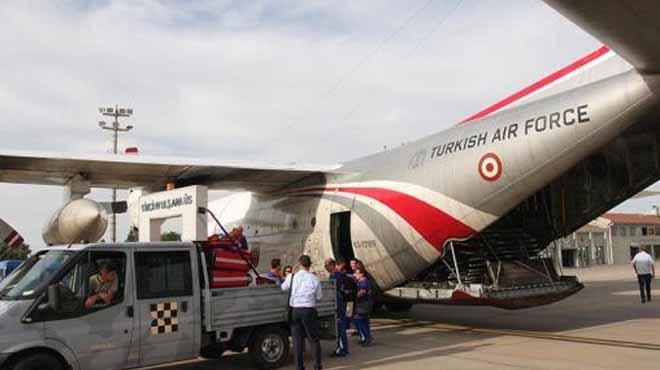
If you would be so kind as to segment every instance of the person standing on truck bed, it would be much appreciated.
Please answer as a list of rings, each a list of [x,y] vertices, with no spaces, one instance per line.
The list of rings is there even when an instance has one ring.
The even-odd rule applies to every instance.
[[[320,335],[320,324],[316,307],[317,302],[322,299],[322,293],[320,281],[316,275],[310,272],[310,268],[312,264],[310,257],[302,254],[299,258],[299,264],[300,268],[294,273],[288,276],[282,286],[283,291],[290,291],[290,297],[289,304],[292,309],[291,318],[291,328],[294,345],[294,357],[297,370],[304,370],[303,343],[305,335],[311,343],[312,347],[312,353],[314,357],[314,370],[322,370]]]

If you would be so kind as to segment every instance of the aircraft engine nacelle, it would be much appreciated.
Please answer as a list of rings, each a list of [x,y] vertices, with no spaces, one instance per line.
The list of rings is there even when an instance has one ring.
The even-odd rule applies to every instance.
[[[101,239],[107,229],[108,223],[108,214],[105,208],[98,203],[92,200],[83,198],[72,201],[62,207],[53,215],[48,223],[43,228],[42,235],[44,242],[48,245],[69,244],[83,242],[95,242]]]

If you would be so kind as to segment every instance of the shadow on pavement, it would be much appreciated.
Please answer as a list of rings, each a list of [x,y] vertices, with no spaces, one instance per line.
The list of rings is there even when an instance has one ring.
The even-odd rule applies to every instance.
[[[385,364],[390,365],[431,357],[446,356],[481,349],[492,345],[481,341],[494,336],[488,335],[479,335],[477,339],[472,335],[468,335],[458,332],[443,332],[440,336],[437,331],[418,333],[407,333],[405,327],[398,327],[379,329],[374,332],[374,343],[368,347],[361,347],[351,338],[351,355],[341,358],[332,358],[326,355],[335,348],[335,343],[331,341],[323,341],[324,356],[323,361],[324,369],[356,370]],[[176,369],[201,370],[221,369],[228,370],[255,369],[246,352],[239,354],[230,354],[219,360],[201,361],[158,368],[161,370],[172,370]],[[291,353],[287,365],[281,369],[293,369],[293,357]],[[306,359],[306,368],[312,368],[312,358],[307,354]],[[480,343],[470,343],[478,340]]]

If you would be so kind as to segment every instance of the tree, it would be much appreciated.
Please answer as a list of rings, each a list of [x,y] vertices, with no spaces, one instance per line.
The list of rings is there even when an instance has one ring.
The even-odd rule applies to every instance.
[[[23,260],[27,259],[31,252],[28,244],[23,244],[17,248],[8,247],[10,246],[3,241],[0,241],[0,260]]]
[[[170,231],[161,234],[161,241],[181,241],[181,235],[178,233],[174,231]]]

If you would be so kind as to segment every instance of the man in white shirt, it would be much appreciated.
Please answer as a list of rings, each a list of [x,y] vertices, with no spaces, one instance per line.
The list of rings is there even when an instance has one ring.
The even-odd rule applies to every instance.
[[[637,275],[640,290],[641,302],[651,301],[651,281],[655,275],[654,260],[645,250],[641,249],[634,257],[631,263]]]
[[[299,263],[300,269],[293,274],[288,276],[282,285],[282,290],[286,291],[291,290],[289,304],[292,308],[291,321],[291,326],[294,350],[294,357],[297,370],[304,370],[303,343],[305,335],[311,343],[314,357],[314,370],[322,370],[321,357],[320,332],[320,325],[316,308],[317,302],[321,300],[322,296],[321,286],[318,277],[309,271],[312,263],[310,257],[306,255],[302,255],[299,259]]]

